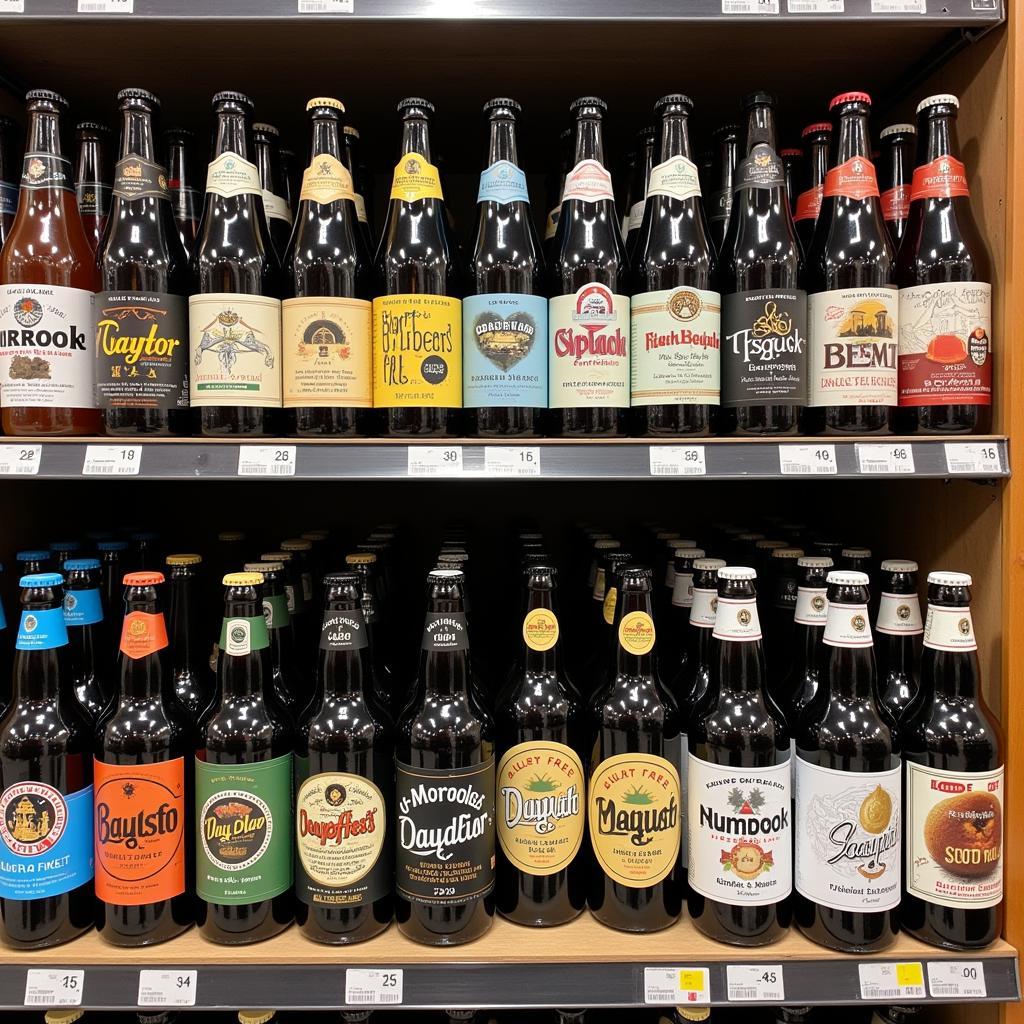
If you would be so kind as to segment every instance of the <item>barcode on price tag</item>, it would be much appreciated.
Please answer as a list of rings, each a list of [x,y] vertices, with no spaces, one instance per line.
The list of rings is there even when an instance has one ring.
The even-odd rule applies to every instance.
[[[838,473],[835,446],[831,444],[807,445],[798,445],[784,444],[779,446],[779,454],[780,470],[783,475],[834,475]]]
[[[722,14],[731,15],[779,15],[779,0],[722,0]]]
[[[421,446],[411,445],[408,449],[408,461],[407,470],[409,476],[426,476],[459,475],[463,474],[463,450],[461,446]]]
[[[345,14],[354,13],[354,0],[298,0],[298,14],[305,14],[330,13]]]
[[[914,474],[915,468],[912,445],[908,443],[897,444],[857,443],[856,448],[859,472],[863,474]]]
[[[497,447],[487,446],[484,451],[485,461],[485,473],[491,476],[512,477],[541,476],[541,450],[539,446],[506,447]]]
[[[871,14],[917,14],[922,15],[926,14],[926,0],[871,0]]]
[[[839,14],[844,13],[844,0],[787,0],[787,9],[790,14]]]
[[[0,475],[37,475],[41,464],[42,445],[0,445]]]
[[[645,967],[644,972],[644,998],[646,1003],[662,1005],[706,1005],[710,1003],[710,993],[709,972],[707,968],[675,968]]]
[[[761,965],[727,965],[727,996],[730,1001],[782,1002],[785,997],[784,990],[783,969],[781,964],[763,964]]]
[[[694,445],[682,445],[662,446],[656,445],[649,448],[649,466],[651,476],[704,476],[707,472],[704,446]]]
[[[289,445],[240,445],[237,472],[239,476],[294,476],[296,471],[297,457],[297,447]]]
[[[65,1007],[79,1006],[82,1002],[84,985],[84,970],[31,969],[27,971],[24,1006]]]
[[[133,14],[133,6],[134,0],[78,0],[77,9],[79,14],[97,13],[118,14]]]
[[[140,970],[137,1005],[142,1006],[194,1006],[196,1001],[197,977],[197,970]]]
[[[896,999],[924,999],[927,995],[925,989],[923,967],[921,962],[907,962],[903,963],[862,963],[858,965],[861,999],[889,1002]]]
[[[0,14],[5,14],[24,13],[24,0],[0,0]]]
[[[142,447],[138,445],[127,446],[117,445],[87,445],[82,471],[82,475],[138,475],[141,469],[142,455]]]
[[[345,981],[345,1000],[347,1005],[394,1005],[401,1004],[403,999],[403,969],[347,969]]]
[[[946,442],[944,446],[947,469],[951,474],[964,473],[1001,473],[1002,469],[999,447],[994,443],[980,443]]]
[[[927,964],[929,992],[933,998],[986,998],[987,992],[983,961],[932,961]]]

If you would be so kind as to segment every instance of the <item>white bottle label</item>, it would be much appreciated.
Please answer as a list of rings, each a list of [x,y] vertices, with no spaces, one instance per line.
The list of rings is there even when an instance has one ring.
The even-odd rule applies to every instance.
[[[627,232],[639,229],[643,220],[645,205],[645,200],[640,200],[631,207],[628,217]]]
[[[365,200],[363,196],[358,193],[354,193],[354,199],[357,215],[357,219],[362,223],[367,223],[368,221]]]
[[[624,243],[627,237],[629,229],[629,214],[627,213],[622,216],[620,224],[620,234]]]
[[[263,190],[264,207],[268,218],[284,220],[290,225],[292,224],[292,214],[287,202],[284,198],[266,190]]]
[[[762,639],[756,600],[751,598],[730,598],[718,597],[713,636],[717,639],[724,639],[734,641],[756,641]]]
[[[603,601],[606,590],[606,576],[604,567],[598,567],[594,575],[594,580],[592,590],[592,598],[596,601]]]
[[[978,649],[974,631],[970,607],[961,608],[930,605],[929,603],[923,641],[924,646],[943,651],[973,651]]]
[[[894,909],[900,901],[901,841],[901,765],[884,772],[868,773],[843,772],[811,764],[798,755],[795,768],[796,844],[795,887],[801,894],[820,905],[839,910],[876,912]]]
[[[823,641],[826,645],[853,648],[870,648],[873,644],[867,605],[843,604],[833,604],[829,603]]]
[[[567,200],[574,199],[592,202],[603,200],[614,200],[611,175],[607,169],[595,160],[587,159],[580,162],[567,174],[562,199],[563,203]]]
[[[694,601],[693,574],[676,572],[674,581],[672,597],[672,605],[676,607],[692,608]]]
[[[674,559],[670,556],[667,562],[664,584],[667,588],[673,589],[675,582],[675,572]]]
[[[708,898],[734,905],[761,905],[775,903],[787,897],[792,890],[791,767],[789,760],[771,767],[737,768],[709,763],[690,754],[687,816],[689,885]]]
[[[826,623],[828,606],[826,589],[822,588],[798,587],[794,620],[796,624],[818,626]]]
[[[716,620],[718,599],[717,591],[693,588],[693,601],[690,613],[690,625],[702,628],[714,628]]]
[[[682,156],[676,156],[653,167],[650,177],[646,196],[661,195],[682,200],[701,196],[698,169],[695,163]]]
[[[264,196],[256,164],[244,159],[239,154],[228,151],[223,153],[208,164],[206,192],[223,197],[231,197],[246,194]]]
[[[882,592],[878,615],[876,622],[876,632],[889,635],[920,635],[923,631],[923,627],[919,601],[916,594],[893,594]]]

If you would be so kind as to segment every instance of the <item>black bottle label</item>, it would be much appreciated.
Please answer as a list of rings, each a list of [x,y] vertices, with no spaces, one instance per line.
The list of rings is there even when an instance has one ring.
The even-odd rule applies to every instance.
[[[136,154],[130,154],[116,163],[113,190],[113,195],[128,200],[148,197],[161,198],[169,198],[166,172],[163,167]]]
[[[428,651],[468,651],[469,647],[468,628],[465,615],[461,613],[428,613],[424,629],[422,649]]]
[[[785,175],[782,161],[772,148],[765,143],[758,143],[752,149],[748,156],[738,164],[735,176],[735,190],[754,188],[771,189],[769,188],[785,187]]]
[[[28,189],[65,189],[70,191],[74,189],[70,161],[64,158],[47,153],[25,153],[20,187]]]
[[[80,213],[84,215],[95,216],[105,216],[109,211],[111,203],[112,190],[109,184],[98,182],[79,182],[76,187],[76,191]]]
[[[358,609],[353,611],[327,613],[322,626],[320,642],[320,650],[356,650],[365,649],[368,645],[366,626],[362,610]]]

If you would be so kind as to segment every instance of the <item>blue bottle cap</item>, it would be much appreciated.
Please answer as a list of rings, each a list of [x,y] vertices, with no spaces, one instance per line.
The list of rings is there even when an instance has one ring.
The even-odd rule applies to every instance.
[[[16,554],[16,560],[20,562],[25,561],[47,560],[50,556],[50,551],[42,549],[31,549],[20,551]]]
[[[137,531],[130,534],[130,539],[134,541],[151,541],[159,539],[159,534],[151,531]]]
[[[101,565],[100,561],[95,558],[81,558],[79,559],[67,559],[63,564],[63,569],[67,572],[99,569]]]
[[[50,552],[59,551],[77,551],[81,549],[81,545],[78,541],[72,540],[59,541],[51,542],[49,546]]]
[[[54,587],[62,585],[64,581],[64,577],[61,573],[53,572],[47,572],[43,573],[38,573],[22,576],[19,582],[19,586],[24,589]]]
[[[96,544],[98,551],[122,551],[126,550],[128,546],[126,542],[122,541],[101,541]]]

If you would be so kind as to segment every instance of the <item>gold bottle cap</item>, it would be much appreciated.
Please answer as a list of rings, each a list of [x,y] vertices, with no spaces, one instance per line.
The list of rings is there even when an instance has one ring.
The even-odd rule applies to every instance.
[[[317,107],[329,107],[345,113],[345,107],[343,103],[336,99],[328,97],[314,97],[307,103],[306,108],[307,112]]]
[[[237,572],[228,574],[223,577],[222,585],[232,587],[248,587],[260,585],[265,581],[262,573],[256,572]]]
[[[238,1010],[238,1018],[239,1024],[267,1024],[274,1019],[277,1011],[272,1009],[248,1009],[248,1010]]]
[[[165,562],[166,566],[184,566],[200,564],[203,561],[201,555],[193,553],[188,553],[184,554],[171,554],[166,557]]]
[[[377,561],[377,557],[375,553],[352,553],[345,556],[345,561],[347,565],[353,565],[372,564]]]
[[[676,1010],[679,1016],[685,1020],[695,1022],[706,1021],[710,1016],[710,1009],[706,1007],[677,1007]]]
[[[45,1024],[71,1024],[81,1019],[84,1015],[84,1010],[78,1009],[65,1009],[63,1010],[48,1010],[44,1015]]]
[[[281,544],[282,551],[311,551],[313,546],[311,541],[297,538],[284,540]]]
[[[261,561],[257,562],[246,563],[243,567],[243,571],[247,573],[261,575],[265,572],[282,572],[284,567],[282,562]]]

